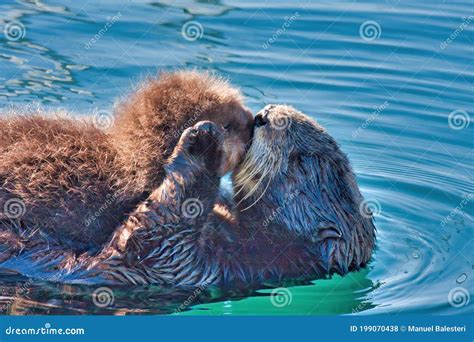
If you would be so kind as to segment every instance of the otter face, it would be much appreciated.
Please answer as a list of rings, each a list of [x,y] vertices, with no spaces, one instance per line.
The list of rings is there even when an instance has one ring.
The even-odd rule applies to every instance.
[[[364,204],[348,159],[331,136],[311,118],[289,106],[275,105],[268,105],[256,115],[252,142],[243,161],[234,176],[235,196],[239,211],[239,219],[258,231],[264,229],[279,235],[288,234],[322,246],[320,260],[328,271],[333,269],[342,274],[346,273],[349,268],[356,268],[369,261],[375,238],[375,229],[371,216],[362,210]]]
[[[223,108],[223,111],[219,117],[210,118],[210,120],[216,123],[221,129],[224,135],[224,142],[223,146],[224,154],[224,162],[220,173],[224,174],[235,169],[242,160],[244,156],[247,146],[251,138],[253,127],[253,117],[251,112],[240,105],[236,105],[229,108]]]
[[[254,142],[257,142],[256,146],[263,143],[268,148],[278,157],[280,167],[287,167],[288,159],[293,155],[297,154],[313,155],[318,154],[329,149],[333,149],[337,147],[335,141],[325,132],[324,128],[319,125],[309,117],[290,106],[284,105],[266,105],[256,116],[254,122]]]
[[[245,195],[244,199],[249,198],[255,194],[262,192],[265,185],[278,177],[285,177],[301,170],[301,157],[318,158],[339,158],[344,157],[334,140],[313,120],[290,106],[282,105],[268,105],[256,115],[254,122],[254,129],[252,142],[243,162],[236,174],[236,184]]]
[[[279,206],[278,202],[291,192],[305,193],[311,201],[326,200],[325,196],[326,188],[330,190],[334,196],[347,196],[351,201],[360,196],[348,159],[340,149],[335,141],[322,127],[309,117],[290,106],[282,105],[268,105],[257,114],[254,121],[254,132],[252,141],[244,160],[235,174],[236,198],[242,211],[253,206],[264,208],[264,205],[258,205],[259,201],[267,201],[268,207],[273,208]],[[299,205],[296,200],[295,206]],[[292,211],[287,208],[286,212]]]

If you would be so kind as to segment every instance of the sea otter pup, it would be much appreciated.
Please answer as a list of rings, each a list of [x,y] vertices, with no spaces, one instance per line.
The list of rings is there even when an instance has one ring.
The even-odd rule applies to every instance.
[[[0,225],[15,225],[28,228],[28,233],[39,229],[53,240],[74,251],[97,250],[139,202],[143,200],[163,182],[164,166],[185,128],[189,127],[202,120],[211,120],[222,128],[224,137],[223,145],[225,160],[221,171],[225,172],[233,169],[241,159],[250,137],[253,119],[251,113],[245,108],[239,91],[231,86],[224,80],[209,73],[193,71],[180,71],[172,73],[163,73],[157,78],[148,79],[130,96],[116,107],[115,123],[109,131],[105,132],[88,123],[78,121],[64,115],[53,118],[40,113],[25,113],[26,115],[7,115],[0,119]]]
[[[117,229],[110,240],[99,254],[94,256],[87,252],[77,257],[62,246],[40,236],[35,236],[35,239],[25,239],[11,231],[0,231],[0,269],[12,270],[27,276],[68,283],[133,284],[196,285],[221,283],[221,269],[202,237],[207,225],[214,225],[213,207],[218,200],[220,180],[227,162],[225,151],[225,136],[222,129],[212,122],[203,121],[185,130],[166,167],[164,181],[146,200],[141,203]]]
[[[314,279],[335,273],[344,274],[365,265],[370,258],[375,241],[373,220],[361,209],[362,199],[348,161],[334,140],[314,121],[289,106],[269,106],[256,116],[253,141],[244,161],[235,177],[239,212],[237,218],[227,218],[215,215],[213,209],[218,197],[219,181],[224,160],[224,147],[221,129],[212,122],[201,122],[184,132],[167,167],[165,180],[130,216],[115,232],[109,242],[99,255],[93,256],[86,253],[77,258],[60,247],[41,244],[29,246],[18,237],[5,236],[10,242],[2,248],[0,243],[0,268],[12,269],[29,276],[37,275],[50,280],[75,283],[124,284],[160,284],[174,286],[200,286],[215,285],[233,288],[259,287],[265,282],[294,278]]]

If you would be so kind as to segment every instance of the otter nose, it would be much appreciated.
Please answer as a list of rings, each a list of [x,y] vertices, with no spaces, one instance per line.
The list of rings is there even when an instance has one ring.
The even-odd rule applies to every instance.
[[[268,121],[267,117],[262,115],[263,114],[257,114],[254,120],[254,124],[256,127],[260,127],[265,125],[269,122]]]

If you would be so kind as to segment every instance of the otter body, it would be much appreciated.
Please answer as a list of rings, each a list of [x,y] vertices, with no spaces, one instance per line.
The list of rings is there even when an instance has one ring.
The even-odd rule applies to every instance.
[[[77,256],[64,250],[60,245],[33,244],[10,231],[4,232],[1,240],[9,242],[0,245],[0,268],[15,270],[23,274],[61,282],[113,284],[148,284],[153,283],[172,286],[198,286],[215,285],[234,288],[258,287],[269,281],[278,282],[288,278],[311,279],[329,276],[334,273],[343,275],[364,266],[369,261],[375,242],[375,229],[370,216],[361,211],[362,199],[348,161],[335,142],[320,126],[306,116],[290,107],[282,106],[271,106],[265,108],[255,119],[254,138],[244,160],[235,173],[234,179],[236,203],[219,201],[219,182],[225,162],[225,140],[221,128],[211,122],[201,122],[184,132],[165,170],[164,182],[142,202],[116,230],[103,249],[96,255],[85,253]]]
[[[0,230],[10,230],[12,226],[23,231],[28,226],[26,235],[38,230],[47,235],[50,240],[76,252],[88,250],[98,251],[132,210],[162,183],[165,174],[164,167],[184,130],[202,120],[210,120],[223,128],[225,161],[221,167],[223,172],[232,170],[242,158],[251,133],[252,115],[243,105],[240,93],[225,81],[208,73],[201,73],[194,71],[182,71],[173,73],[164,73],[157,79],[148,79],[128,98],[117,106],[114,125],[106,132],[86,123],[66,117],[47,117],[41,113],[28,113],[22,116],[0,118]],[[14,210],[22,211],[19,216]]]
[[[29,230],[40,229],[67,248],[78,250],[98,245],[106,240],[115,228],[134,207],[141,193],[119,162],[117,152],[109,140],[108,135],[91,124],[81,123],[63,118],[52,119],[39,116],[0,119],[0,226],[6,227],[13,224],[22,227],[29,227]],[[18,205],[18,216],[14,211],[14,205]]]
[[[222,266],[215,260],[215,252],[210,249],[208,231],[217,228],[217,223],[231,226],[233,221],[222,218],[213,212],[214,206],[218,202],[220,179],[222,175],[222,167],[225,163],[224,136],[217,125],[211,122],[205,121],[185,130],[165,170],[164,182],[130,214],[123,224],[118,227],[101,252],[96,255],[85,253],[77,255],[66,250],[60,244],[52,242],[39,235],[26,239],[10,231],[0,231],[0,268],[14,270],[26,276],[68,283],[135,284],[153,284],[184,286],[197,286],[215,284],[222,284],[223,278]]]

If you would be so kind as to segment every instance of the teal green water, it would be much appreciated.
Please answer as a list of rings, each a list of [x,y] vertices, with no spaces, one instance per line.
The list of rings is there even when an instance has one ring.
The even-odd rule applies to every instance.
[[[252,110],[256,111],[268,103],[288,103],[316,118],[340,143],[352,162],[362,191],[376,213],[377,249],[368,268],[344,277],[313,281],[310,285],[288,286],[273,293],[271,288],[244,294],[222,294],[215,290],[192,297],[182,315],[295,314],[310,315],[333,314],[416,313],[453,314],[472,312],[474,267],[473,252],[473,99],[474,69],[473,65],[474,13],[472,2],[414,1],[323,1],[316,3],[304,1],[164,1],[103,1],[99,2],[33,1],[0,2],[0,65],[0,103],[1,107],[40,104],[48,108],[62,107],[80,115],[111,109],[115,99],[125,95],[140,79],[159,70],[192,67],[216,70],[242,89]],[[190,295],[176,295],[157,288],[113,289],[114,301],[106,307],[93,305],[90,288],[19,282],[4,276],[0,281],[0,309],[11,314],[42,313],[112,313],[173,313]]]

